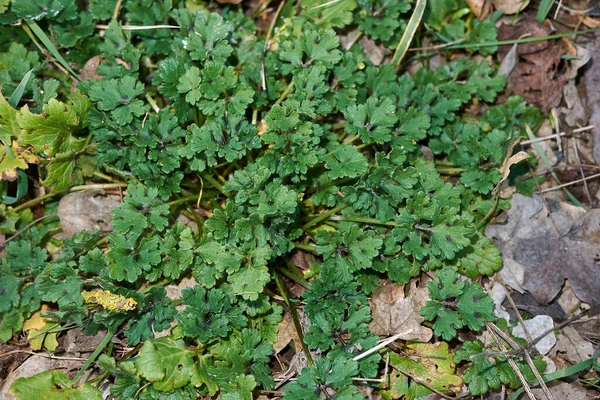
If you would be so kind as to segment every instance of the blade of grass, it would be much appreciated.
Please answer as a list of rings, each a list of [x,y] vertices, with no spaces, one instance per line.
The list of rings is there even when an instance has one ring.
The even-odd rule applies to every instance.
[[[592,365],[593,359],[589,359],[579,363],[543,376],[542,379],[544,382],[548,382],[567,377],[585,370],[589,368]],[[523,387],[515,392],[512,398],[514,400],[518,400],[518,399],[523,389]],[[537,380],[534,380],[528,383],[532,386],[538,384]]]
[[[416,31],[420,23],[425,10],[427,1],[425,0],[417,0],[412,15],[397,47],[393,57],[393,63],[396,69],[398,69],[402,60],[404,57],[408,49]]]
[[[23,95],[25,88],[31,77],[33,70],[33,68],[26,73],[17,87],[13,93],[8,100],[8,103],[14,108],[16,108]]]
[[[541,24],[546,18],[551,8],[554,1],[555,0],[542,0],[537,13],[536,16],[536,21]]]
[[[50,39],[43,30],[39,27],[35,21],[31,20],[32,21],[27,21],[27,25],[31,30],[38,38],[46,48],[59,63],[75,78],[79,79],[77,74],[73,71],[66,61],[58,51]]]
[[[552,176],[559,185],[561,184],[560,180],[555,172],[551,163],[546,156],[539,143],[537,142],[531,142],[532,145],[537,153],[543,161],[546,166],[546,168],[550,171]],[[582,207],[581,203],[565,188],[563,186],[563,190],[570,200],[575,206]],[[530,140],[536,139],[530,127],[526,123],[525,128],[526,132]]]

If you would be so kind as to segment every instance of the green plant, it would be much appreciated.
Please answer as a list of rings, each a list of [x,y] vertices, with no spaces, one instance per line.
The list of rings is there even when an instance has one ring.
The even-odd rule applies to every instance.
[[[199,9],[191,2],[124,1],[120,11],[124,24],[113,17],[115,3],[91,0],[85,10],[65,1],[14,0],[2,13],[3,37],[15,37],[10,46],[0,41],[0,79],[5,86],[0,101],[0,173],[11,180],[24,170],[52,192],[0,210],[2,232],[9,237],[0,266],[0,341],[7,342],[44,303],[53,307],[43,316],[55,322],[83,327],[88,335],[106,330],[105,346],[116,333],[137,350],[119,360],[101,346],[86,366],[96,359],[116,398],[194,398],[217,395],[224,399],[251,399],[253,390],[274,388],[270,360],[283,310],[273,292],[278,291],[295,314],[294,302],[276,282],[282,273],[310,288],[301,296],[310,324],[303,339],[309,362],[297,380],[286,387],[285,399],[307,399],[335,393],[339,399],[361,398],[355,380],[381,376],[381,352],[355,359],[379,341],[368,329],[371,316],[368,298],[384,277],[403,285],[424,271],[436,274],[441,282],[430,281],[431,301],[421,310],[444,340],[452,340],[461,328],[477,331],[492,317],[492,304],[477,282],[459,280],[457,271],[471,278],[493,274],[501,265],[500,254],[481,233],[478,225],[499,202],[489,193],[501,179],[499,169],[512,142],[526,125],[536,124],[540,114],[515,97],[505,105],[492,105],[506,82],[489,63],[461,58],[432,71],[421,68],[414,76],[398,75],[391,64],[372,65],[358,44],[342,49],[337,31],[350,25],[387,46],[395,47],[409,16],[411,2],[340,1],[331,8],[319,1],[302,3],[300,16],[293,7],[283,7],[276,34],[267,40],[252,20],[236,7],[225,7],[220,14]],[[48,218],[32,228],[33,215],[28,208],[83,183],[110,178],[109,187],[127,187],[123,201],[113,212],[112,233],[84,232],[59,242],[52,237],[58,227],[51,204],[43,210]],[[64,75],[42,64],[31,41],[43,33],[39,41],[64,55],[66,62],[81,66],[95,55],[103,58],[95,70],[103,79],[80,80],[71,94],[71,71]],[[100,392],[88,383],[78,387],[57,372],[15,382],[14,395],[51,386],[59,398]],[[31,102],[20,107],[5,100],[30,68],[36,75],[22,90]],[[286,260],[296,250],[311,253],[316,260],[304,274]],[[164,287],[192,276],[197,284],[172,301]],[[492,38],[493,24],[474,24],[474,35]],[[487,107],[480,115],[467,116],[464,111],[473,100]],[[429,146],[443,166],[423,159],[421,145]],[[195,221],[199,229],[188,228],[176,219],[184,214]],[[9,25],[20,19],[31,22],[32,29]],[[19,67],[2,61],[17,56],[25,60]],[[101,36],[93,32],[108,21]],[[450,182],[448,170],[459,178]],[[125,25],[145,26],[135,31]]]

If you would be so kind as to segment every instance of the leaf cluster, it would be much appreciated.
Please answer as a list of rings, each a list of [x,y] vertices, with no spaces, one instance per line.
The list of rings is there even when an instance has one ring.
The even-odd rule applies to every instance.
[[[355,378],[377,378],[383,361],[379,351],[355,361],[357,355],[377,345],[379,338],[370,332],[371,312],[368,297],[384,278],[403,285],[426,270],[439,278],[428,283],[430,298],[421,311],[439,337],[451,342],[461,329],[477,331],[493,318],[492,302],[478,283],[465,279],[492,274],[501,267],[500,253],[479,231],[478,224],[496,208],[507,208],[507,202],[490,196],[510,145],[528,125],[538,123],[541,114],[514,96],[504,105],[492,105],[506,83],[489,63],[459,58],[434,70],[399,75],[393,65],[371,63],[359,43],[341,44],[341,35],[352,28],[389,49],[399,42],[411,12],[412,2],[375,0],[307,1],[296,7],[283,6],[269,38],[239,6],[225,6],[219,14],[183,1],[130,0],[120,5],[118,18],[113,18],[115,4],[98,0],[86,2],[14,0],[0,14],[14,43],[0,42],[0,142],[0,174],[11,181],[26,173],[56,193],[95,179],[111,179],[109,187],[126,186],[121,204],[112,211],[112,230],[106,234],[82,232],[64,240],[56,240],[57,221],[46,221],[42,228],[27,228],[34,214],[4,205],[0,206],[0,232],[11,236],[0,264],[0,342],[9,341],[42,306],[50,308],[43,321],[77,325],[90,335],[108,329],[137,350],[122,360],[103,354],[98,362],[115,398],[250,399],[256,390],[274,388],[271,357],[283,311],[278,294],[289,304],[302,300],[307,321],[303,349],[318,355],[285,390],[284,399],[361,398]],[[82,80],[72,85],[68,77],[41,80],[41,60],[31,43],[7,25],[18,20],[37,22],[69,63],[81,67]],[[493,22],[455,19],[459,1],[444,0],[438,10],[429,9],[425,18],[439,38],[465,36],[467,42],[496,39]],[[54,371],[14,385],[15,394],[46,388],[59,396],[98,395],[85,384],[76,388]],[[445,357],[437,366],[445,375],[434,383],[443,391],[457,383],[446,346],[441,349],[425,347],[420,350]],[[464,380],[479,394],[498,385],[480,376],[482,360],[476,360]],[[394,391],[412,397],[425,392],[419,384],[396,378]],[[293,300],[281,286],[281,273],[307,289]],[[393,362],[419,374],[431,373],[423,364],[397,356]],[[302,271],[289,260],[302,250],[311,263]],[[34,100],[25,105],[11,104],[12,95],[17,89]],[[433,151],[433,160],[424,160],[423,145]],[[476,115],[466,115],[474,103],[482,106]],[[32,69],[35,76],[20,86],[21,79]],[[126,25],[155,26],[151,29],[130,30]],[[34,163],[40,166],[41,178],[31,172]]]

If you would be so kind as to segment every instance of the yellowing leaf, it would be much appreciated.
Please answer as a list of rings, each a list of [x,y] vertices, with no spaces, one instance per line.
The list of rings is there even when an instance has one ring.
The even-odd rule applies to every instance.
[[[43,304],[41,310],[32,315],[32,317],[25,321],[23,325],[23,332],[27,332],[28,334],[27,338],[32,350],[41,350],[43,347],[50,351],[54,351],[58,347],[58,343],[56,339],[57,335],[57,332],[49,332],[60,325],[51,320],[40,315],[48,310],[48,306]]]
[[[455,375],[455,364],[453,360],[454,355],[448,352],[448,344],[444,342],[434,344],[426,343],[419,343],[409,344],[404,357],[393,353],[390,358],[390,362],[400,373],[391,376],[390,390],[385,393],[384,398],[397,398],[404,395],[407,399],[416,399],[431,393],[427,388],[417,382],[427,382],[428,385],[441,392],[459,391],[462,384],[461,378]],[[409,383],[407,378],[402,371],[416,378]]]
[[[14,181],[17,177],[17,169],[27,169],[29,164],[37,163],[38,159],[30,150],[20,147],[15,140],[8,149],[2,144],[0,144],[0,176],[2,180]]]
[[[53,156],[59,151],[60,147],[66,136],[77,130],[80,122],[80,118],[72,105],[60,102],[55,99],[51,99],[43,108],[44,113],[39,115],[31,113],[27,105],[23,107],[20,113],[17,117],[20,127],[24,129],[23,139],[28,144],[32,145],[36,152],[42,152],[49,156]]]

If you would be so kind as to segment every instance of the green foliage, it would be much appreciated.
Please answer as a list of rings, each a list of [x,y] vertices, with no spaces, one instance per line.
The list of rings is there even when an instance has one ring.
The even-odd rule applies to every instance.
[[[39,397],[43,393],[44,397],[51,400],[61,400],[65,399],[82,400],[99,400],[103,398],[99,389],[88,383],[84,383],[74,389],[72,383],[64,373],[55,369],[54,371],[45,371],[28,378],[18,378],[11,386],[10,392],[17,400],[25,400]]]
[[[0,86],[0,172],[3,180],[39,184],[49,189],[41,199],[33,191],[13,208],[8,206],[11,184],[3,184],[0,231],[7,240],[0,264],[0,341],[6,342],[22,331],[24,322],[44,307],[49,318],[65,327],[78,326],[91,335],[107,330],[136,351],[121,359],[101,354],[98,361],[115,399],[172,399],[221,398],[226,400],[255,398],[258,390],[274,390],[272,354],[282,316],[281,296],[289,307],[303,301],[304,347],[314,358],[285,389],[284,399],[362,399],[357,385],[382,373],[381,351],[353,359],[380,342],[370,331],[371,311],[368,297],[385,278],[402,285],[426,271],[440,278],[428,283],[431,298],[420,311],[444,340],[453,340],[460,329],[477,331],[493,317],[491,301],[479,284],[458,277],[458,273],[472,279],[492,274],[501,267],[500,252],[481,233],[480,222],[509,203],[491,196],[511,144],[526,127],[539,124],[541,114],[514,96],[503,105],[493,105],[506,83],[491,64],[460,57],[434,70],[422,68],[411,75],[398,73],[392,64],[373,65],[353,37],[340,37],[355,30],[391,51],[402,36],[414,2],[377,0],[310,0],[283,6],[268,39],[246,5],[223,5],[220,14],[189,1],[114,0],[85,2],[16,0],[0,3]],[[55,235],[61,229],[55,215],[59,196],[82,183],[123,195],[113,212],[110,232],[82,232],[68,238]],[[467,45],[496,40],[495,23],[466,17],[462,1],[443,0],[436,9],[430,7],[417,37],[430,42],[463,39]],[[12,385],[18,399],[43,391],[56,398],[96,398],[98,390],[85,383],[76,387],[61,373],[45,372]],[[393,355],[392,364],[432,379],[440,391],[457,384],[446,343],[416,350],[444,358],[436,364],[440,377],[408,356]],[[35,21],[82,79],[76,82],[46,62],[33,42],[17,25]],[[467,367],[466,381],[476,395],[498,386],[479,359]],[[415,398],[428,393],[420,384],[396,376],[389,393]],[[500,362],[495,364],[499,382],[518,385]],[[125,303],[111,307],[89,299],[100,294]],[[290,295],[285,287],[296,282],[307,289]],[[423,160],[422,146],[432,149],[434,160]],[[11,97],[26,74],[21,98]],[[482,106],[477,115],[466,114],[474,102]],[[297,259],[308,260],[310,265],[296,268]],[[481,47],[480,54],[492,54],[495,48]],[[103,79],[85,79],[98,73]]]
[[[455,355],[454,361],[458,363],[464,361],[470,363],[464,374],[464,381],[468,384],[470,392],[475,395],[481,395],[486,393],[491,389],[495,389],[499,388],[501,384],[507,385],[512,388],[517,388],[521,386],[521,381],[514,370],[510,365],[505,355],[499,355],[491,359],[484,354],[487,351],[481,341],[477,340],[472,342],[465,342],[461,348]],[[525,379],[529,382],[535,379],[535,375],[527,363],[514,356],[511,356],[521,372]],[[546,362],[542,360],[541,355],[532,359],[539,373],[543,372],[546,366]]]
[[[435,334],[440,336],[445,340],[450,340],[456,336],[457,330],[465,326],[474,331],[479,330],[485,325],[485,321],[491,321],[495,319],[493,312],[493,301],[483,290],[478,283],[457,280],[457,272],[449,267],[438,272],[439,282],[433,281],[427,282],[431,300],[428,300],[421,310],[421,315],[427,319],[434,322],[433,326]]]

